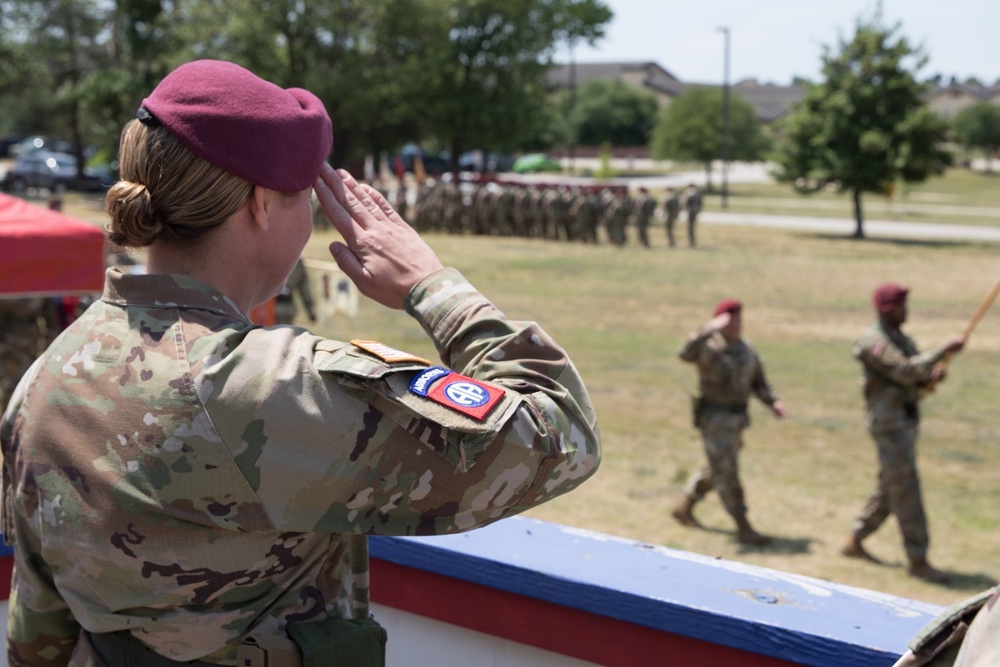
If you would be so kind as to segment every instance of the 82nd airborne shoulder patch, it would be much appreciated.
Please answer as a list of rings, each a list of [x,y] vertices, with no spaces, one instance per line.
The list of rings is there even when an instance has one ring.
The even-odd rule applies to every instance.
[[[412,379],[409,387],[411,392],[425,397],[460,413],[480,421],[484,419],[505,394],[505,390],[459,374],[441,366],[433,366],[419,373]]]

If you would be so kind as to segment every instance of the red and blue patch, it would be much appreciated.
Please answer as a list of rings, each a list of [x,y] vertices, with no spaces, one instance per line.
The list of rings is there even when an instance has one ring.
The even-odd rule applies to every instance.
[[[444,367],[435,366],[422,371],[412,379],[409,387],[411,392],[423,396],[460,413],[478,420],[483,420],[502,398],[505,394],[505,390],[456,373]]]

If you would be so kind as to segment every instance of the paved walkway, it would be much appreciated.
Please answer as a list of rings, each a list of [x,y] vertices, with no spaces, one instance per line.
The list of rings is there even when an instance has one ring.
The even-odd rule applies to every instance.
[[[871,219],[864,222],[865,236],[904,239],[983,241],[1000,242],[1000,226],[970,225],[930,222],[906,222]],[[699,223],[764,227],[806,230],[829,234],[849,236],[854,232],[856,225],[852,218],[838,219],[805,216],[738,213],[719,211],[703,211],[698,219]]]

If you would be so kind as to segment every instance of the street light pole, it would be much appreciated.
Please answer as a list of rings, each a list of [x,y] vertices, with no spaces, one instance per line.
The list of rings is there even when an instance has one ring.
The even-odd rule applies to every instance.
[[[730,57],[730,31],[728,27],[719,27],[718,30],[724,34],[724,66],[722,123],[723,127],[722,146],[722,208],[728,208],[728,171],[730,151],[730,90],[729,79]]]
[[[575,132],[572,128],[572,119],[576,104],[577,91],[576,72],[576,66],[574,54],[575,38],[570,38],[569,43],[569,52],[570,56],[569,69],[569,111],[567,114],[567,127],[569,127],[571,132],[569,149],[569,168],[570,174],[575,174]]]

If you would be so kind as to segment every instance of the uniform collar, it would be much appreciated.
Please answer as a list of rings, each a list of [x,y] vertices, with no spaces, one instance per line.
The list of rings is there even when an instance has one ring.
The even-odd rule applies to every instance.
[[[102,300],[115,305],[152,308],[175,308],[207,310],[219,315],[250,322],[250,318],[228,297],[195,279],[181,274],[160,275],[138,274],[126,274],[116,267],[107,268]]]

